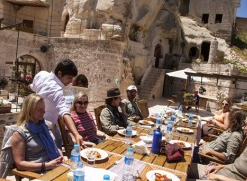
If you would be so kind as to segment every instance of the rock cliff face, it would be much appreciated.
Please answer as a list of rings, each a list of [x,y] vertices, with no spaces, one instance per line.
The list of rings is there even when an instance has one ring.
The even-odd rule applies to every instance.
[[[67,19],[64,37],[79,37],[83,39],[96,39],[105,40],[110,39],[124,42],[126,46],[126,50],[123,56],[130,59],[135,79],[138,83],[143,75],[148,66],[151,66],[155,64],[155,58],[158,62],[157,67],[163,67],[165,54],[170,53],[180,54],[182,52],[181,43],[181,24],[177,12],[178,12],[179,0],[159,0],[155,1],[145,0],[85,0],[79,1],[67,0],[63,13],[64,19]],[[157,54],[157,50],[155,51],[157,45],[161,47]],[[137,52],[132,50],[139,50]]]

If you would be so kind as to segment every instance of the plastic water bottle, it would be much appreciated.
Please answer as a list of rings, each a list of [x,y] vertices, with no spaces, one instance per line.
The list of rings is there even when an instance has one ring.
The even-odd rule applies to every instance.
[[[169,142],[170,141],[172,137],[173,125],[173,123],[172,119],[174,118],[171,117],[168,122],[166,134],[165,137],[166,135],[166,141]]]
[[[126,129],[125,138],[126,136],[126,142],[127,144],[131,144],[132,128],[132,125],[130,124],[129,123]]]
[[[74,144],[73,148],[71,152],[71,169],[70,167],[71,171],[74,171],[77,167],[77,165],[80,161],[80,155],[79,146],[78,144]]]
[[[161,128],[162,125],[161,116],[159,113],[156,118],[156,130],[159,126]]]
[[[156,131],[154,131],[153,135],[153,139],[151,152],[155,154],[159,154],[160,152],[162,140],[162,134],[159,127],[158,129],[157,127]]]
[[[177,112],[178,117],[182,117],[182,106],[180,105],[178,109],[178,114]]]
[[[110,181],[110,176],[107,174],[106,173],[103,177],[103,181]]]
[[[73,173],[73,181],[84,181],[85,179],[85,172],[83,167],[83,163],[81,162],[80,161],[77,165],[77,166],[74,172]]]
[[[191,127],[192,125],[193,120],[193,116],[190,112],[189,116],[188,127]]]
[[[123,180],[126,181],[132,181],[133,179],[133,167],[134,159],[133,150],[132,148],[128,148],[128,149],[125,155],[125,159],[124,161],[125,163],[124,167]]]

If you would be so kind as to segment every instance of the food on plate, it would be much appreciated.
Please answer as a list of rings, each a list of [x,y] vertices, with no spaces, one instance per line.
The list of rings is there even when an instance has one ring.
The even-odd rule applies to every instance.
[[[148,120],[144,120],[143,119],[142,124],[150,124]]]
[[[90,150],[86,153],[86,157],[89,157],[91,155],[95,155],[95,159],[100,159],[101,158],[101,154],[96,150]]]
[[[168,178],[166,175],[166,174],[155,173],[155,181],[172,181],[172,179]]]
[[[184,142],[181,142],[177,141],[179,142],[174,142],[174,144],[176,144],[180,146],[181,147],[185,147],[186,146]]]
[[[191,131],[188,129],[183,128],[179,130],[182,132],[187,132],[187,133]]]

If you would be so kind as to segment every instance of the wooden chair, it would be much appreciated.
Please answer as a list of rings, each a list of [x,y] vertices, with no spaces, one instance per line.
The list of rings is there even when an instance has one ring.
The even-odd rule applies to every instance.
[[[139,100],[137,103],[143,117],[143,118],[147,118],[149,116],[149,112],[147,100]]]
[[[70,142],[69,140],[67,131],[65,129],[65,125],[64,121],[61,116],[59,116],[58,121],[57,120],[59,126],[63,142],[63,145],[62,146],[64,147],[65,151],[64,155],[68,157],[69,159],[70,157],[70,153],[73,147],[73,146]]]
[[[207,162],[211,162],[209,161],[215,162],[221,164],[225,164],[223,165],[227,164],[223,161],[225,160],[222,160],[214,156],[203,154],[200,152],[198,152],[198,155],[201,156],[202,159]],[[236,158],[239,157],[246,147],[247,143],[247,136],[245,136],[243,141],[241,145],[240,146],[239,151],[237,153]]]
[[[98,130],[103,131],[103,129],[100,121],[100,117],[101,111],[107,106],[104,105],[102,105],[94,109],[95,117]]]

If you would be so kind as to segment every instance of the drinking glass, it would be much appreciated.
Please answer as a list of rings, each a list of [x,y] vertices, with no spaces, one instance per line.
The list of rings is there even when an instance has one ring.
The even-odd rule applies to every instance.
[[[87,157],[87,162],[89,167],[95,167],[95,162],[96,152],[92,150],[91,149]]]

